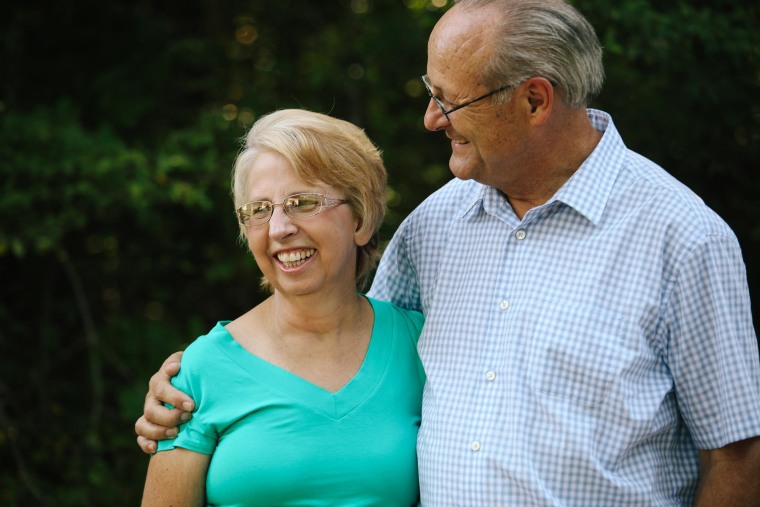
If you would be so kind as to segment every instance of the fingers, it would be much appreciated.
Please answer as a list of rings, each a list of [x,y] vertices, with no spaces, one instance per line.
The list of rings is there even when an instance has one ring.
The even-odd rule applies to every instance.
[[[176,437],[178,433],[178,427],[167,427],[152,423],[143,416],[135,422],[135,432],[138,436],[137,441],[138,446],[146,453],[150,454],[156,452],[157,448],[157,441]]]
[[[191,413],[187,411],[178,409],[171,409],[166,406],[158,399],[148,392],[144,405],[144,411],[143,416],[147,422],[158,426],[162,426],[165,431],[191,419]],[[187,397],[179,391],[173,390],[181,395]]]
[[[176,376],[180,368],[180,364],[183,353],[181,350],[172,354],[166,359],[162,365],[161,369],[170,377]]]
[[[190,419],[194,404],[191,398],[171,385],[171,378],[179,372],[182,352],[177,352],[168,357],[159,370],[151,377],[144,405],[144,414],[135,422],[135,431],[138,435],[137,444],[144,452],[150,454],[156,452],[158,440],[175,437],[178,432],[178,425]],[[172,409],[166,408],[164,402],[178,408]]]
[[[149,422],[142,416],[135,422],[135,431],[138,435],[137,440],[138,445],[144,453],[149,454],[155,453],[157,449],[157,440],[167,438],[169,431],[163,427],[155,425]],[[176,433],[173,428],[171,433],[177,434]]]
[[[149,392],[145,404],[145,414],[149,421],[162,425],[163,420],[158,420],[153,418],[153,414],[159,413],[159,417],[163,412],[154,410],[156,406],[162,403],[167,403],[181,410],[189,412],[193,410],[194,406],[193,400],[189,396],[173,387],[171,383],[171,377],[178,373],[180,366],[181,351],[173,354],[165,361],[160,370],[151,377],[149,384]]]
[[[141,450],[146,454],[154,454],[157,448],[157,444],[155,440],[150,440],[144,437],[138,435],[137,439],[137,443]]]

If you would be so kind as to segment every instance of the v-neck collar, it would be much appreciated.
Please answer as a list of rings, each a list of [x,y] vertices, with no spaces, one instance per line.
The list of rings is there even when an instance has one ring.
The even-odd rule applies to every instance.
[[[340,419],[357,407],[370,395],[384,375],[388,365],[392,342],[388,333],[378,331],[379,322],[388,322],[387,309],[381,306],[376,305],[374,300],[367,298],[371,304],[374,314],[372,333],[365,357],[358,371],[343,387],[333,393],[253,354],[242,347],[225,328],[226,322],[221,322],[216,326],[221,328],[223,349],[229,352],[228,357],[250,375],[253,380],[279,392],[299,403],[334,419]]]

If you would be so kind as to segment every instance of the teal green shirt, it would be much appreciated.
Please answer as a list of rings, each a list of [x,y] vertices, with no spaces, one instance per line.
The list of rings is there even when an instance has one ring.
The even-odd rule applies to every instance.
[[[365,360],[353,379],[333,394],[247,352],[227,332],[223,321],[188,347],[183,357],[181,371],[172,383],[193,397],[196,403],[193,419],[181,427],[177,439],[160,442],[159,450],[181,447],[212,456],[206,484],[207,504],[231,506],[415,506],[419,498],[416,447],[424,374],[415,347],[424,321],[421,313],[403,310],[387,302],[370,299],[375,315],[374,327]]]

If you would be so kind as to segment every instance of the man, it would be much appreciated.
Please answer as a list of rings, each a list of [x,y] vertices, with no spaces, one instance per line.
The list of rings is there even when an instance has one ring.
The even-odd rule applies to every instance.
[[[431,95],[424,121],[430,131],[442,131],[451,141],[450,167],[456,178],[426,200],[402,224],[384,254],[370,294],[425,313],[427,320],[418,346],[427,375],[418,448],[422,505],[438,506],[573,505],[760,505],[760,368],[743,261],[735,235],[702,201],[658,166],[626,148],[608,114],[585,108],[602,84],[601,48],[590,24],[562,0],[461,0],[440,19],[429,38],[427,75],[422,78]],[[154,396],[177,406],[188,398],[170,390],[166,380],[178,367],[175,356],[152,380],[145,415],[135,424],[143,450],[169,426],[177,425],[179,413],[162,410]]]

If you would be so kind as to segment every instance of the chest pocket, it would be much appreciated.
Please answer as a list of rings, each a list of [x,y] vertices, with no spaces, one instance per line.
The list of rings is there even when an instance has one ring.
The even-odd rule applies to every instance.
[[[570,400],[583,405],[597,405],[603,403],[611,387],[626,366],[632,361],[637,353],[626,345],[631,343],[633,326],[620,315],[609,312],[597,306],[546,303],[535,328],[535,333],[528,342],[526,353],[528,382],[534,392],[544,395]]]

